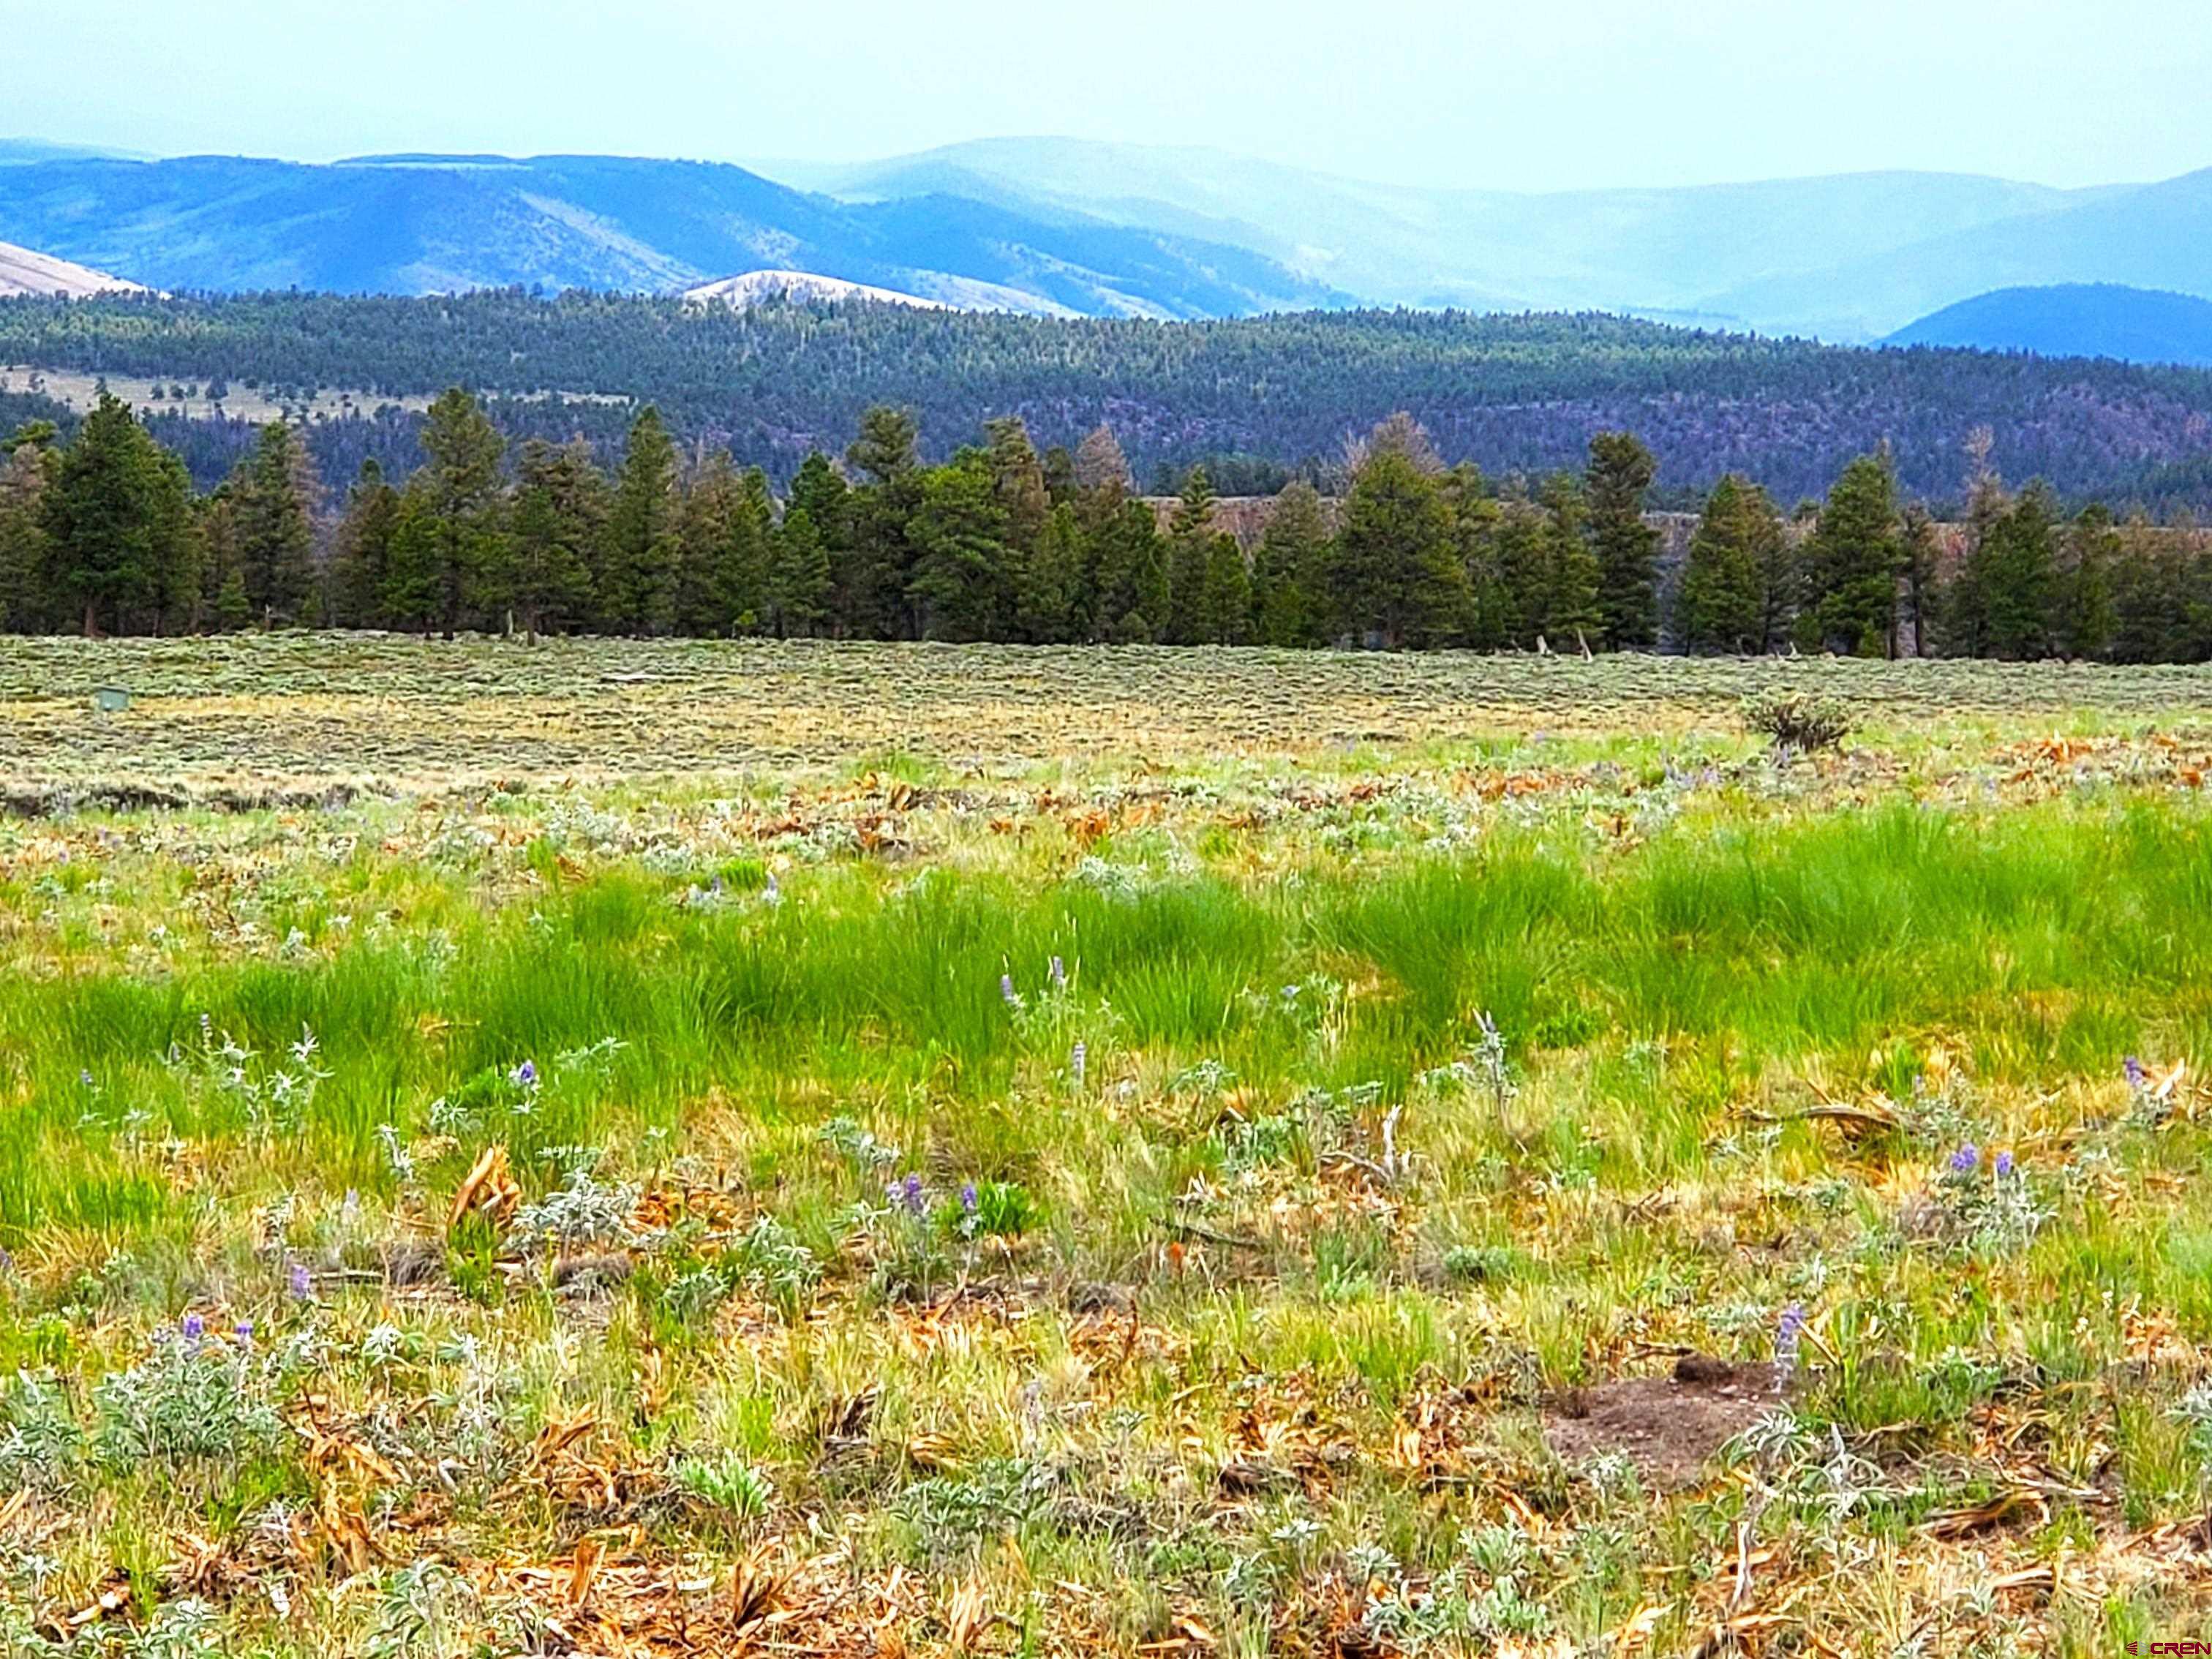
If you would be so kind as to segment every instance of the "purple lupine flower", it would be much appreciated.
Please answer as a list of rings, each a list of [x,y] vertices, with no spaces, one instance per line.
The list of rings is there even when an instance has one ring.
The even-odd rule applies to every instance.
[[[964,1213],[970,1217],[975,1215],[978,1206],[978,1196],[976,1184],[971,1180],[963,1184],[960,1195],[960,1201]]]
[[[1070,1073],[1073,1085],[1079,1091],[1084,1088],[1087,1059],[1087,1047],[1079,1038],[1074,1043],[1071,1053]]]
[[[1993,1162],[1993,1168],[1996,1176],[2000,1179],[2009,1178],[2014,1173],[2015,1166],[2014,1153],[2008,1149],[1997,1152]]]
[[[513,1069],[510,1074],[510,1080],[518,1086],[526,1089],[534,1089],[538,1082],[538,1073],[532,1060],[526,1059]]]
[[[313,1296],[313,1281],[308,1269],[304,1263],[295,1261],[289,1267],[287,1277],[288,1291],[296,1300],[307,1300]]]
[[[241,1318],[234,1326],[234,1335],[241,1345],[251,1346],[254,1337],[254,1323],[251,1318]]]
[[[1008,1006],[1019,1006],[1021,999],[1016,990],[1010,972],[1001,975],[1000,988],[1002,1000]]]
[[[1952,1173],[1960,1175],[1971,1174],[1979,1164],[1979,1150],[1973,1143],[1966,1143],[1954,1151],[1948,1161],[1948,1168]]]
[[[1798,1363],[1801,1338],[1808,1322],[1802,1305],[1793,1303],[1784,1310],[1778,1319],[1775,1343],[1775,1357],[1778,1369],[1785,1375],[1794,1371]]]
[[[179,1327],[180,1334],[187,1343],[196,1346],[204,1339],[205,1323],[204,1317],[195,1311],[185,1315],[180,1322]]]
[[[910,1171],[901,1181],[892,1183],[888,1189],[888,1194],[893,1202],[915,1216],[923,1213],[927,1206],[927,1198],[923,1181],[919,1172]]]
[[[2147,1074],[2138,1057],[2132,1054],[2124,1057],[2123,1063],[2124,1073],[2130,1087],[2139,1091],[2147,1086]]]
[[[770,906],[780,904],[781,896],[780,887],[775,873],[771,870],[766,873],[762,894],[763,901]]]
[[[1049,976],[1052,985],[1056,988],[1064,988],[1066,983],[1066,975],[1062,957],[1056,954],[1049,957]]]

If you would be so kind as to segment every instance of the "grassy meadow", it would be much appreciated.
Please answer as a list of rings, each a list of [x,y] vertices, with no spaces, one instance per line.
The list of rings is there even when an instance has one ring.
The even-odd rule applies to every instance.
[[[2212,671],[768,645],[296,637],[0,644],[0,1651],[11,1655],[1141,1655],[2107,1654],[2212,1630],[2212,1131],[2197,1071],[2212,1046]],[[1744,699],[1790,690],[1838,699],[1854,727],[1838,750],[1781,754],[1745,726]]]

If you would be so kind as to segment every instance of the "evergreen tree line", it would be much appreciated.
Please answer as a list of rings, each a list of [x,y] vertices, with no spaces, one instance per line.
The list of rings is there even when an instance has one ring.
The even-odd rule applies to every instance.
[[[159,380],[167,395],[150,405],[149,423],[211,489],[258,439],[246,421],[209,416],[210,394],[299,404],[314,390],[349,392],[351,412],[313,420],[309,441],[327,480],[349,480],[372,453],[391,472],[413,467],[420,416],[384,400],[421,401],[456,383],[479,392],[509,441],[588,436],[610,466],[639,407],[652,403],[684,446],[703,441],[765,468],[781,494],[811,448],[841,447],[873,403],[915,410],[933,463],[991,415],[1022,414],[1039,448],[1074,444],[1108,420],[1144,482],[1205,462],[1223,494],[1271,493],[1294,471],[1330,494],[1343,489],[1331,465],[1346,436],[1401,408],[1414,412],[1449,457],[1474,457],[1496,475],[1579,468],[1592,429],[1633,429],[1668,460],[1662,500],[1688,510],[1727,472],[1753,477],[1786,501],[1823,491],[1853,457],[1889,440],[1903,489],[1959,515],[1959,436],[1986,422],[2010,469],[2049,479],[2067,501],[2139,502],[2155,514],[2212,511],[2203,431],[2212,413],[2212,370],[1916,348],[1868,349],[1688,330],[1620,317],[1362,311],[1181,323],[933,312],[887,305],[773,302],[741,309],[623,295],[487,291],[421,299],[294,293],[203,298],[0,299],[0,363]],[[29,391],[33,375],[0,375],[0,397]]]
[[[422,465],[402,479],[368,461],[339,501],[325,489],[297,428],[273,422],[224,482],[204,495],[126,404],[106,396],[65,444],[51,423],[27,423],[0,446],[0,622],[14,631],[173,633],[295,625],[726,636],[751,634],[916,640],[1735,652],[2197,659],[2212,657],[2212,560],[2192,539],[2091,507],[2067,520],[2043,485],[2008,492],[1977,447],[1962,548],[1918,504],[1903,504],[1886,453],[1853,460],[1823,500],[1784,515],[1759,485],[1729,474],[1710,493],[1671,580],[1649,508],[1656,462],[1632,434],[1598,433],[1582,470],[1493,483],[1472,465],[1446,466],[1418,422],[1393,416],[1344,456],[1345,490],[1331,501],[1303,479],[1284,487],[1251,547],[1223,528],[1206,470],[1191,469],[1170,513],[1140,497],[1111,429],[1040,452],[1019,417],[1000,417],[943,464],[925,464],[911,414],[873,407],[841,459],[810,453],[781,496],[722,449],[681,449],[654,409],[638,413],[611,473],[583,440],[507,441],[477,398],[457,389],[438,398],[422,424]]]

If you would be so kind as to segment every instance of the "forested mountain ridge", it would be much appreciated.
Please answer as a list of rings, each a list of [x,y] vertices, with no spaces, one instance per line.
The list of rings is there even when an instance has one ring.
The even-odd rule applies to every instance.
[[[100,159],[33,160],[0,168],[0,236],[161,289],[227,292],[296,288],[342,293],[419,295],[514,286],[665,294],[759,268],[794,268],[931,297],[967,281],[995,284],[1084,314],[1182,316],[1230,314],[1334,302],[1343,296],[1250,252],[1055,211],[1042,215],[952,198],[853,205],[789,188],[730,165],[593,156],[385,156],[326,165],[201,155],[149,162]]]
[[[1327,313],[1181,324],[937,313],[894,306],[771,304],[743,311],[584,293],[546,300],[495,291],[432,301],[279,294],[191,301],[0,301],[0,362],[271,388],[349,387],[364,413],[313,425],[309,436],[328,471],[348,477],[368,453],[400,470],[415,464],[414,416],[374,411],[379,397],[426,397],[457,382],[484,394],[510,437],[586,438],[611,454],[635,404],[656,404],[684,442],[724,444],[780,482],[815,447],[833,447],[877,402],[915,411],[924,454],[940,457],[993,416],[1018,415],[1048,447],[1110,423],[1144,483],[1207,460],[1225,489],[1272,489],[1294,470],[1317,475],[1339,461],[1347,438],[1402,408],[1419,419],[1449,461],[1472,460],[1496,477],[1573,465],[1595,430],[1635,429],[1662,459],[1657,499],[1685,506],[1729,471],[1749,475],[1787,502],[1820,492],[1852,456],[1888,443],[1904,489],[1940,504],[1960,496],[1964,439],[1985,426],[2008,475],[2046,477],[2064,497],[2212,511],[2212,373],[1925,349],[1866,350],[1674,328],[1613,317]],[[222,476],[253,441],[250,428],[161,416],[161,430],[204,483]],[[614,398],[586,405],[540,396],[550,392]]]
[[[2129,362],[2212,366],[2212,301],[2186,295],[2108,283],[2005,289],[1976,296],[1922,319],[1892,337],[1889,344],[1963,347],[1990,350],[2032,352],[2040,356],[2099,356]]]

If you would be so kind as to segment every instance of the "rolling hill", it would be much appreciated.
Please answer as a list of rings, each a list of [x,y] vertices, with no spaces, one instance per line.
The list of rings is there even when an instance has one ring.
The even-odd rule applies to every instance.
[[[2044,356],[2106,357],[2126,362],[2212,367],[2212,301],[2171,292],[2147,290],[2112,283],[2004,289],[1948,307],[1890,337],[1888,344],[1966,347],[1990,350],[2029,352]]]
[[[46,295],[63,295],[75,299],[97,294],[143,292],[141,286],[88,268],[8,243],[0,242],[0,296]]]
[[[1052,210],[1030,213],[975,200],[936,198],[854,205],[786,187],[732,166],[592,156],[503,157],[398,155],[322,166],[219,156],[144,162],[99,159],[30,160],[0,168],[0,235],[167,289],[228,293],[295,288],[343,293],[420,295],[510,286],[671,293],[757,268],[794,269],[958,303],[966,284],[1006,291],[1037,311],[1166,318],[1220,315],[1342,301],[1343,296],[1251,251]]]

